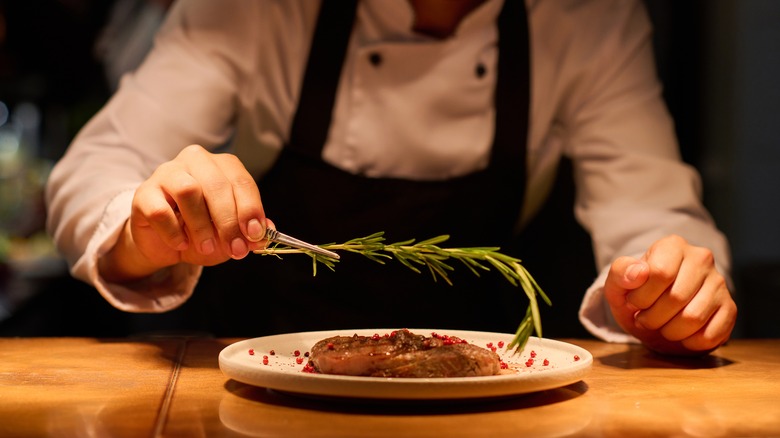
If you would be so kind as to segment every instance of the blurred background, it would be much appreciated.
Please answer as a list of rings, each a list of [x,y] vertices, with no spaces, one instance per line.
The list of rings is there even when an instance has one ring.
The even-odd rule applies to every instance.
[[[93,289],[71,278],[43,230],[45,218],[41,189],[51,165],[60,157],[77,131],[108,99],[122,73],[135,68],[150,47],[154,33],[173,0],[0,0],[0,336],[123,336],[148,328],[175,327],[175,318],[151,323],[155,316],[125,314],[110,307]],[[658,70],[665,86],[665,98],[675,119],[684,159],[702,172],[705,188],[705,203],[732,243],[737,301],[741,305],[737,337],[780,337],[780,323],[773,313],[780,307],[780,94],[780,0],[645,0],[654,25]],[[557,217],[569,214],[570,188],[565,178],[560,184],[561,202],[548,206],[544,214]],[[576,304],[562,310],[563,316],[576,319]],[[545,290],[555,296],[563,286],[553,283]],[[582,332],[554,331],[548,335],[574,336]]]

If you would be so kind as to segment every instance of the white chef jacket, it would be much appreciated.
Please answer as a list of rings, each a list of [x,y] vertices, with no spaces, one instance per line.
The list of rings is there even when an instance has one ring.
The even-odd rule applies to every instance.
[[[130,211],[134,189],[162,163],[173,159],[183,147],[195,143],[214,150],[228,145],[256,176],[268,170],[288,138],[320,2],[309,0],[180,0],[175,2],[149,56],[137,71],[127,73],[114,97],[81,131],[52,172],[47,185],[48,227],[75,276],[93,285],[114,307],[133,312],[162,312],[179,306],[191,296],[202,267],[183,264],[162,271],[150,279],[131,285],[110,284],[98,275],[97,259],[114,245]],[[530,121],[527,142],[527,195],[520,225],[536,212],[548,193],[561,155],[573,159],[577,189],[575,216],[591,234],[600,275],[584,295],[579,319],[595,336],[612,341],[635,341],[616,326],[603,297],[602,287],[610,262],[619,255],[640,255],[657,239],[676,232],[695,244],[712,248],[722,273],[729,274],[729,247],[700,201],[700,179],[695,170],[681,161],[671,119],[663,102],[652,55],[650,23],[640,0],[526,0],[529,23],[531,79]],[[356,21],[339,84],[330,132],[322,158],[338,168],[370,177],[394,177],[427,180],[459,176],[486,167],[494,124],[493,95],[497,57],[495,21],[503,0],[489,0],[462,21],[452,38],[437,40],[411,32],[412,11],[407,1],[364,0],[359,3]],[[476,65],[485,66],[485,75],[474,74]]]

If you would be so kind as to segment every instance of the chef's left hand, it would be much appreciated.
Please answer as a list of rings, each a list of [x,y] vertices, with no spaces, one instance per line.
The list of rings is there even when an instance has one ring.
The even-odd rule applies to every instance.
[[[716,269],[712,252],[705,248],[693,246],[681,237],[672,235],[656,241],[641,258],[625,257],[618,258],[611,266],[605,285],[605,295],[615,319],[624,330],[641,341],[649,348],[659,353],[683,355],[703,354],[712,351],[728,340],[736,322],[737,308],[724,278]]]

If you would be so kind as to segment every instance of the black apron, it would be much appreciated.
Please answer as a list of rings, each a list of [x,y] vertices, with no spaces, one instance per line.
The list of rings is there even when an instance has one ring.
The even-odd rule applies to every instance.
[[[525,188],[525,148],[528,126],[529,88],[528,28],[525,8],[520,1],[506,1],[499,18],[499,59],[495,97],[496,125],[489,166],[484,170],[446,181],[423,182],[389,178],[371,178],[350,174],[321,161],[321,154],[331,122],[330,116],[356,10],[356,1],[324,0],[304,78],[299,106],[293,121],[290,141],[269,173],[257,181],[265,208],[280,230],[313,243],[341,242],[385,230],[388,243],[414,238],[420,240],[444,234],[452,236],[443,246],[505,246],[510,242],[521,210]],[[258,336],[277,333],[332,329],[422,327],[514,332],[528,302],[521,289],[512,286],[494,270],[477,277],[458,261],[453,261],[452,287],[440,279],[435,281],[425,267],[419,275],[392,259],[382,265],[355,254],[343,253],[333,272],[320,264],[314,277],[311,258],[305,255],[285,255],[282,260],[267,256],[248,255],[245,259],[206,268],[193,298],[202,301],[208,330],[218,336]]]

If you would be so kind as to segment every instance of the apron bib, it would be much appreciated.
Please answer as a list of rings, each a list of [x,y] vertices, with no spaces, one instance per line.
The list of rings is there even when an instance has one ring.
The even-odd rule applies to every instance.
[[[266,211],[281,230],[313,243],[341,242],[385,230],[386,244],[413,238],[421,240],[444,234],[452,236],[443,246],[508,246],[520,213],[525,189],[525,162],[529,99],[528,34],[526,12],[522,2],[506,1],[499,18],[499,54],[497,83],[495,95],[496,125],[488,168],[459,178],[442,181],[413,181],[390,178],[369,178],[345,172],[322,161],[321,152],[327,137],[338,82],[356,10],[356,1],[323,1],[303,83],[299,106],[294,118],[289,141],[269,173],[257,181]],[[528,302],[521,289],[512,286],[494,270],[477,277],[457,260],[452,261],[452,287],[439,278],[436,282],[424,266],[419,275],[391,258],[383,265],[356,254],[343,253],[333,272],[321,264],[313,277],[311,257],[303,255],[285,255],[281,261],[272,256],[249,255],[244,259],[206,268],[194,296],[207,300],[207,310],[222,316],[210,323],[212,333],[223,336],[259,336],[268,334],[328,329],[424,327],[514,332]]]

